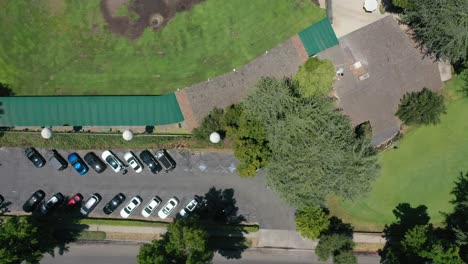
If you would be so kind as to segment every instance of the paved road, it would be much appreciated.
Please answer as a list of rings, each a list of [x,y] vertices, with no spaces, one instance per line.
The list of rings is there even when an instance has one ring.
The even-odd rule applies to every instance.
[[[58,255],[54,258],[47,255],[40,264],[78,264],[85,263],[116,264],[129,264],[136,263],[136,256],[140,247],[137,245],[113,245],[99,244],[95,245],[83,244],[72,244],[69,251],[62,256]],[[227,259],[217,254],[215,255],[213,263],[218,264],[283,264],[287,263],[296,264],[324,264],[318,260],[314,253],[310,251],[291,251],[267,249],[260,250],[248,250],[242,253],[242,259]],[[379,257],[375,256],[358,256],[358,263],[363,264],[375,264],[379,263]]]
[[[130,170],[126,175],[116,174],[109,167],[103,174],[98,174],[91,170],[87,175],[80,176],[70,167],[62,172],[55,171],[48,163],[41,169],[35,168],[23,154],[22,148],[0,148],[0,194],[13,204],[8,208],[12,211],[20,211],[22,205],[35,190],[40,189],[44,190],[48,197],[59,191],[66,195],[80,192],[87,198],[95,192],[101,193],[103,200],[92,215],[102,214],[102,206],[120,191],[127,195],[127,200],[134,195],[140,195],[143,199],[143,205],[156,194],[166,201],[175,194],[184,206],[194,195],[204,195],[212,187],[223,190],[232,188],[234,192],[234,198],[241,214],[249,221],[259,222],[262,228],[273,229],[294,229],[294,210],[281,201],[272,191],[265,187],[265,180],[263,176],[259,176],[252,179],[243,179],[230,171],[239,163],[231,153],[205,153],[186,151],[169,151],[177,163],[177,168],[171,172],[155,175],[146,170],[139,175]],[[71,151],[58,150],[65,158]],[[119,157],[123,157],[124,151],[114,151]],[[82,156],[88,151],[76,151]],[[112,215],[117,217],[119,209]],[[44,155],[46,150],[38,149]],[[103,151],[95,151],[99,156]]]

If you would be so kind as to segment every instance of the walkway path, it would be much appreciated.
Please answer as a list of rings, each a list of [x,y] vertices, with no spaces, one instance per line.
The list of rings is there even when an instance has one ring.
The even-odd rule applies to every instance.
[[[257,232],[244,234],[243,236],[248,239],[255,241],[258,248],[277,248],[300,249],[315,249],[318,241],[309,240],[302,237],[294,230],[266,229],[261,229]],[[112,235],[113,234],[121,234],[116,238],[120,238],[117,240],[135,240],[133,235],[138,234],[139,239],[136,241],[149,241],[166,232],[166,227],[146,227],[124,226],[90,225],[86,227],[86,231],[102,231]],[[386,240],[378,234],[355,233],[353,240],[357,243],[384,244]]]

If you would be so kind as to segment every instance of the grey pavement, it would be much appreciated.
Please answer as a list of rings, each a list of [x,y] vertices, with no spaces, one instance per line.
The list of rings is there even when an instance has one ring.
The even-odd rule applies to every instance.
[[[70,250],[63,255],[58,255],[54,258],[48,255],[46,255],[40,264],[76,264],[87,263],[92,264],[96,263],[105,264],[128,264],[137,263],[136,258],[140,245],[114,244],[70,244]],[[241,259],[227,259],[217,254],[214,257],[213,263],[218,264],[268,264],[273,263],[310,264],[331,263],[331,261],[325,262],[319,262],[313,251],[289,250],[261,249],[251,249],[243,252]],[[380,257],[372,255],[367,256],[358,256],[358,263],[363,264],[378,264]]]
[[[212,187],[219,189],[233,189],[235,198],[239,209],[238,213],[244,216],[247,221],[260,223],[261,228],[294,230],[294,209],[288,206],[266,187],[264,176],[244,179],[231,172],[238,163],[232,153],[214,153],[183,151],[169,151],[177,163],[176,169],[171,172],[155,175],[146,170],[140,174],[135,174],[129,167],[129,173],[125,175],[115,173],[109,167],[103,174],[98,174],[91,170],[86,175],[80,176],[70,167],[62,172],[55,171],[48,163],[42,168],[36,169],[23,154],[23,149],[2,147],[0,151],[0,192],[6,200],[12,202],[9,210],[14,211],[20,211],[22,205],[35,190],[40,189],[45,191],[48,198],[56,192],[61,192],[65,195],[69,195],[79,192],[83,194],[86,199],[95,192],[101,193],[103,200],[90,216],[103,216],[102,208],[116,193],[121,192],[127,196],[127,202],[133,195],[140,195],[143,199],[143,206],[155,195],[160,196],[164,202],[173,196],[177,196],[182,203],[176,210],[178,211],[195,195],[204,195]],[[58,150],[65,157],[73,151],[67,150]],[[142,208],[129,218],[140,218],[139,213]],[[122,158],[124,151],[114,151],[117,156]],[[82,157],[89,151],[77,151]],[[120,207],[112,216],[119,217]],[[41,153],[45,155],[46,149],[38,149]],[[98,156],[103,151],[95,151]]]

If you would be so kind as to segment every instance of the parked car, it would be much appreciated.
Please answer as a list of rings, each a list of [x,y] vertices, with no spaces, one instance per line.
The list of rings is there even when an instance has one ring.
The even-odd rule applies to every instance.
[[[123,174],[126,174],[127,172],[126,168],[125,170],[125,165],[118,159],[116,155],[114,155],[111,151],[107,150],[102,153],[101,158],[117,173],[121,171],[123,171]]]
[[[142,202],[143,201],[141,197],[137,195],[138,196],[133,197],[127,205],[120,211],[120,215],[124,218],[128,218],[134,211],[135,209],[139,207]]]
[[[134,169],[136,173],[140,173],[142,170],[143,166],[136,156],[135,156],[133,152],[130,151],[126,153],[125,152],[124,157],[125,161]]]
[[[58,192],[59,193],[54,194],[49,200],[41,205],[40,209],[40,213],[44,215],[46,215],[54,209],[60,206],[64,203],[65,198],[62,193]]]
[[[103,209],[104,213],[108,215],[109,215],[114,212],[115,208],[116,209],[125,201],[126,197],[124,194],[120,193],[113,198],[113,199],[107,203]]]
[[[179,201],[176,197],[172,197],[163,207],[158,213],[158,216],[162,219],[164,219],[168,217],[171,213],[177,206],[179,202]]]
[[[145,150],[141,152],[140,155],[141,160],[145,163],[150,171],[155,174],[159,173],[163,169],[162,167],[152,154],[147,150]]]
[[[151,199],[151,200],[145,207],[142,211],[142,215],[145,217],[149,217],[160,204],[162,201],[160,197],[156,196]]]
[[[179,214],[183,217],[185,218],[189,216],[189,214],[193,213],[200,203],[201,202],[199,198],[196,196],[182,209],[181,210]]]
[[[4,198],[1,194],[0,197],[0,208],[3,203],[5,199]]]
[[[53,149],[48,151],[47,151],[46,155],[50,164],[56,169],[59,171],[61,171],[67,168],[68,167],[68,163],[63,157],[63,156],[58,153],[57,150]]]
[[[34,167],[40,168],[44,166],[46,162],[44,158],[42,156],[35,148],[31,147],[25,149],[25,154],[28,159],[36,166]]]
[[[155,156],[159,162],[164,168],[166,171],[167,172],[171,171],[172,170],[176,167],[176,165],[174,161],[170,155],[164,150],[160,150],[155,153]]]
[[[80,193],[76,193],[78,194],[74,194],[69,200],[68,199],[67,206],[72,207],[76,206],[77,205],[82,202],[83,198],[83,197]]]
[[[94,210],[94,209],[97,205],[102,199],[102,198],[98,193],[94,193],[82,206],[80,210],[80,212],[83,216],[87,216],[90,212]]]
[[[25,202],[23,206],[23,210],[27,213],[29,213],[33,211],[43,200],[45,196],[45,195],[44,191],[40,190],[38,190],[32,194],[29,199]]]
[[[83,175],[87,173],[89,169],[87,165],[85,163],[77,153],[71,153],[70,155],[69,153],[68,160],[69,162],[74,168],[78,173],[78,174]]]
[[[84,159],[88,165],[92,168],[98,173],[102,173],[107,167],[105,163],[93,152],[88,152],[84,157]]]

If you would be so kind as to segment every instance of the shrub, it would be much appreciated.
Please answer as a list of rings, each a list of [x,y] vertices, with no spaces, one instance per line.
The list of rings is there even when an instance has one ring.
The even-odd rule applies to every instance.
[[[400,102],[399,108],[396,114],[404,123],[408,125],[431,124],[437,124],[440,120],[440,115],[445,113],[445,106],[443,101],[443,97],[428,89],[424,87],[424,89],[418,92],[414,92],[408,93],[404,95]]]
[[[328,229],[330,225],[330,221],[326,212],[321,208],[313,206],[308,206],[304,208],[297,211],[295,218],[296,230],[304,237],[311,239],[315,239],[319,237],[322,232]]]
[[[304,97],[310,97],[314,95],[325,95],[331,91],[335,75],[335,69],[333,65],[330,61],[326,60],[321,60],[314,58],[310,58],[300,67],[297,73],[294,77],[294,80],[299,84],[299,90]]]
[[[204,140],[209,141],[209,135],[214,132],[218,132],[221,136],[221,138],[224,138],[225,134],[225,132],[221,124],[221,120],[222,120],[224,114],[224,110],[219,108],[214,108],[203,120],[200,126],[201,127],[195,128],[192,132],[194,137],[200,140]]]

